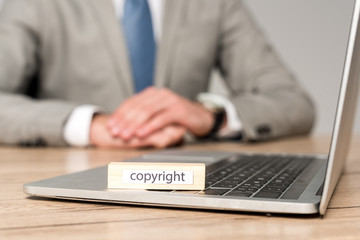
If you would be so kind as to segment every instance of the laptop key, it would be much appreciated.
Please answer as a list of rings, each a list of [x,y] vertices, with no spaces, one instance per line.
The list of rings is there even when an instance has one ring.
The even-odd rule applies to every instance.
[[[278,183],[270,183],[265,186],[270,187],[282,187],[287,188],[288,186],[288,184]]]
[[[267,186],[265,187],[260,191],[265,192],[279,192],[281,193],[283,192],[288,188],[284,187],[269,187]]]
[[[222,195],[229,191],[229,189],[206,189],[204,193],[207,195]]]
[[[254,197],[261,198],[269,198],[276,199],[280,197],[282,193],[280,192],[266,192],[260,191],[260,192],[254,195]]]
[[[211,187],[218,188],[230,188],[230,189],[235,187],[238,185],[236,184],[223,183],[219,183],[214,185]]]
[[[233,191],[225,195],[227,196],[231,196],[244,197],[249,197],[254,193],[248,192],[243,192]]]

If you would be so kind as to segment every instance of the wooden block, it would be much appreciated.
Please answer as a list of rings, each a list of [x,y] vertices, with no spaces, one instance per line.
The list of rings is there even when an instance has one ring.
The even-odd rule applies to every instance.
[[[205,164],[201,163],[172,163],[134,162],[113,162],[108,165],[108,188],[135,189],[181,190],[205,190]]]

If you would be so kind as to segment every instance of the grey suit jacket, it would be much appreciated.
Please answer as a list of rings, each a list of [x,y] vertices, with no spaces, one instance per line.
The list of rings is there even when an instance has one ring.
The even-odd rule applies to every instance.
[[[7,144],[36,143],[46,143],[50,145],[65,145],[62,134],[63,125],[74,108],[82,104],[92,104],[100,106],[110,113],[134,92],[130,68],[121,28],[113,8],[111,0],[7,0],[0,15],[0,143]],[[305,133],[310,130],[314,120],[314,109],[310,100],[293,77],[284,67],[267,43],[264,37],[249,16],[240,0],[166,0],[163,32],[158,51],[155,86],[168,88],[190,99],[194,100],[199,92],[207,91],[211,69],[218,67],[231,91],[230,100],[234,103],[244,128],[244,133],[247,140],[263,140],[293,134]]]

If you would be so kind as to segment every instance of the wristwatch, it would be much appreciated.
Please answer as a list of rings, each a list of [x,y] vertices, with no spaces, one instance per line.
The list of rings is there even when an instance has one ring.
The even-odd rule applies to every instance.
[[[206,138],[212,138],[212,139],[216,138],[216,136],[218,132],[223,124],[225,119],[226,113],[224,108],[217,108],[215,109],[209,110],[213,112],[214,123],[211,129],[207,135],[206,134]]]
[[[210,131],[206,135],[201,137],[201,139],[215,139],[217,134],[224,122],[226,114],[226,112],[223,106],[220,105],[213,101],[207,101],[209,100],[205,101],[201,101],[200,103],[207,109],[213,113],[213,117],[214,121],[213,125]]]
[[[238,115],[237,111],[234,104],[230,101],[228,97],[217,94],[211,93],[200,93],[197,97],[197,101],[199,102],[208,109],[214,113],[214,119],[221,120],[221,115],[216,117],[215,115],[221,111],[225,111],[225,116],[223,116],[223,120],[222,124],[217,123],[214,127],[212,131],[212,136],[215,133],[217,139],[235,139],[244,138],[242,122]],[[224,126],[224,121],[226,121],[226,126]]]

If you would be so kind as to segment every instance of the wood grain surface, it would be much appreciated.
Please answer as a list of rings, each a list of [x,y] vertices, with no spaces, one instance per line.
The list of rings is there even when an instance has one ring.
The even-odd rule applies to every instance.
[[[57,200],[41,198],[29,198],[23,193],[22,186],[26,183],[67,173],[74,172],[105,165],[111,162],[133,157],[150,152],[155,150],[132,151],[127,150],[66,149],[52,148],[41,148],[33,149],[6,147],[0,147],[0,239],[88,239],[222,239],[360,239],[360,136],[354,138],[344,174],[341,179],[330,203],[326,216],[322,219],[317,216],[271,215],[246,213],[163,208]],[[326,137],[319,136],[315,137],[299,137],[264,143],[245,144],[231,143],[205,143],[188,145],[183,149],[213,150],[243,152],[327,153],[330,139]]]

